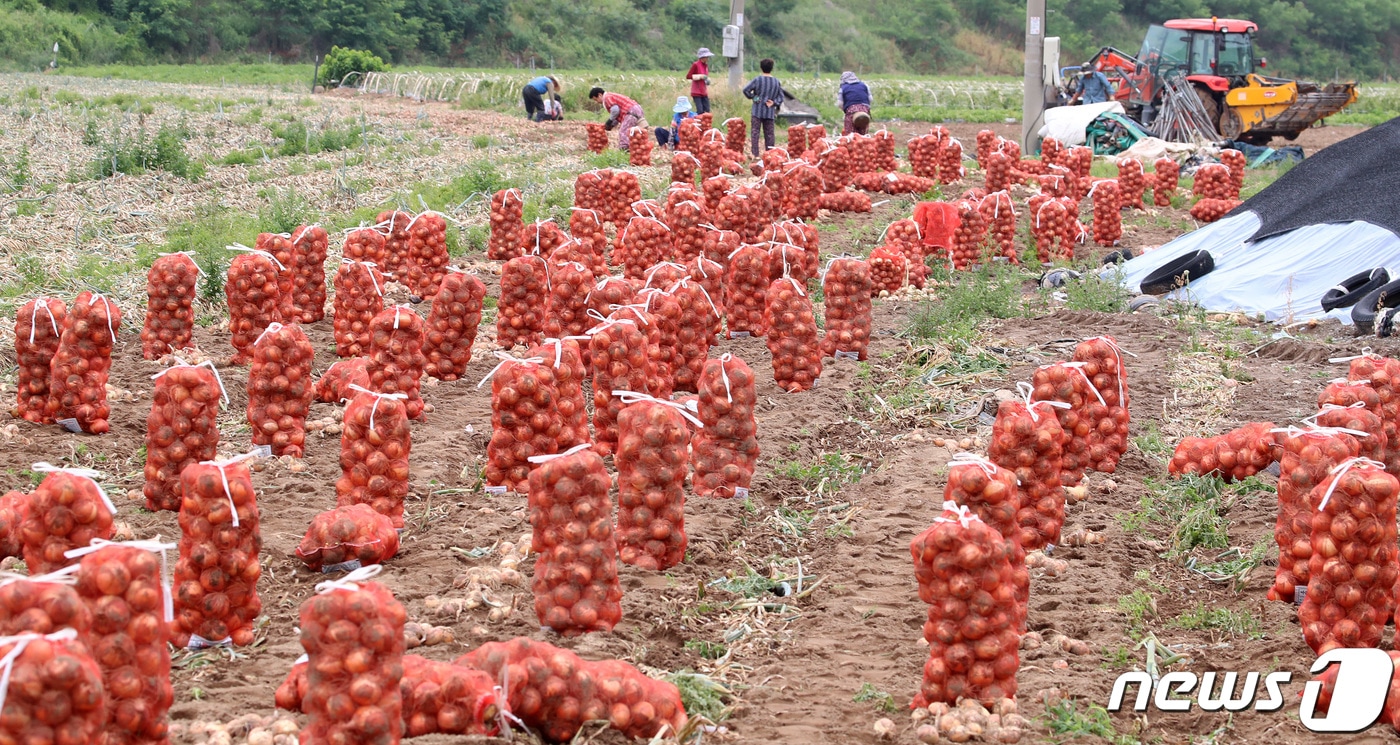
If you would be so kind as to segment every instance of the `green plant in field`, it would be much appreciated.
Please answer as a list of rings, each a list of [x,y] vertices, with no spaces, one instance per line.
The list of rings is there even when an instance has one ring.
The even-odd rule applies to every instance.
[[[1111,313],[1118,313],[1126,311],[1132,295],[1116,278],[1101,278],[1096,271],[1090,270],[1079,279],[1070,281],[1058,290],[1065,294],[1065,308],[1072,310],[1081,310]]]
[[[1165,460],[1172,450],[1172,446],[1166,441],[1155,422],[1147,422],[1143,428],[1142,434],[1132,438],[1132,442],[1143,454]]]
[[[1118,611],[1126,617],[1128,624],[1126,632],[1129,637],[1135,641],[1140,640],[1147,631],[1147,619],[1156,615],[1156,605],[1155,600],[1147,591],[1140,589],[1136,589],[1130,594],[1119,598],[1117,602]]]
[[[1183,629],[1208,631],[1218,639],[1241,636],[1254,640],[1261,639],[1265,636],[1258,620],[1247,611],[1237,611],[1226,608],[1207,608],[1203,603],[1198,603],[1191,609],[1169,622],[1172,625]]]
[[[1085,738],[1097,738],[1115,745],[1131,745],[1137,742],[1136,738],[1118,732],[1113,725],[1112,720],[1106,709],[1095,704],[1089,704],[1084,711],[1080,711],[1075,702],[1069,699],[1061,699],[1046,708],[1042,721],[1051,734],[1051,741],[1056,743]]]
[[[327,86],[340,83],[350,72],[365,72],[387,71],[389,66],[383,59],[369,51],[343,48],[333,45],[322,61],[317,80],[318,84]]]
[[[985,264],[972,271],[959,273],[957,281],[941,289],[937,300],[923,301],[910,312],[904,336],[920,341],[939,341],[945,343],[970,340],[980,325],[990,318],[1010,318],[1022,314],[1021,289],[1022,274],[1015,268],[993,264]]]
[[[183,124],[177,126],[161,125],[154,138],[149,137],[143,128],[133,137],[126,137],[119,129],[112,138],[99,143],[100,153],[89,165],[87,175],[92,178],[102,179],[120,173],[137,176],[149,170],[161,170],[189,180],[196,180],[204,174],[204,167],[201,163],[191,160],[185,150],[184,142],[189,133]]]
[[[18,191],[30,183],[32,176],[29,150],[27,144],[22,144],[12,162],[0,157],[0,183],[9,191],[13,192]]]
[[[882,712],[894,713],[897,709],[892,695],[878,689],[872,684],[864,681],[852,700],[856,703],[873,703],[876,709]]]
[[[776,476],[797,481],[808,491],[822,489],[824,493],[830,493],[845,485],[858,482],[866,469],[866,464],[858,460],[853,462],[847,454],[837,451],[824,454],[814,461],[808,462],[790,461],[777,463],[773,471]]]
[[[260,191],[259,196],[267,200],[267,207],[259,212],[260,224],[267,232],[278,233],[290,233],[301,225],[308,223],[314,213],[309,202],[296,191],[295,187],[290,186],[284,191],[274,187]]]
[[[695,653],[704,659],[715,660],[722,658],[727,652],[727,647],[724,643],[695,639],[690,639],[683,644],[684,648]]]
[[[626,167],[629,163],[629,157],[627,152],[612,148],[610,148],[601,153],[589,153],[582,159],[594,169]]]
[[[692,718],[702,717],[712,722],[722,722],[729,714],[727,703],[732,697],[732,691],[721,683],[708,676],[688,670],[682,670],[667,675],[666,680],[676,685],[687,715]]]

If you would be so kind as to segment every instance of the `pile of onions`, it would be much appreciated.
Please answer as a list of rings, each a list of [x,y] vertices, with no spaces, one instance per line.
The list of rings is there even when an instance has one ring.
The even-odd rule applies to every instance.
[[[601,455],[612,454],[618,440],[617,417],[624,404],[611,393],[616,390],[626,390],[642,393],[647,390],[651,364],[647,333],[635,318],[607,318],[589,331],[594,403],[594,449]]]
[[[820,200],[823,194],[823,178],[820,170],[814,166],[802,161],[789,161],[784,167],[783,172],[784,188],[782,205],[782,213],[790,219],[816,219],[820,208]]]
[[[642,199],[640,183],[636,174],[626,171],[615,171],[610,173],[607,183],[600,192],[604,201],[600,210],[615,227],[624,226],[633,214],[632,205]]]
[[[1228,166],[1218,163],[1202,165],[1194,172],[1193,195],[1199,197],[1220,200],[1236,199],[1239,193],[1233,190],[1232,177]]]
[[[551,220],[538,220],[534,223],[523,225],[521,233],[521,250],[519,255],[529,255],[536,254],[547,257],[557,249],[570,241],[570,237]]]
[[[753,371],[743,360],[728,353],[706,362],[699,381],[698,414],[703,426],[692,438],[693,488],[695,495],[720,498],[746,497],[760,452],[755,418],[756,390]]]
[[[490,204],[489,233],[486,255],[491,260],[508,260],[521,254],[523,223],[523,200],[518,189],[510,188],[497,191],[493,196]],[[578,180],[582,180],[590,174],[582,174]]]
[[[944,510],[931,527],[913,539],[911,547],[920,599],[930,605],[923,635],[929,646],[929,657],[924,667],[921,687],[912,704],[917,708],[939,703],[952,705],[965,698],[977,700],[987,707],[1016,694],[1020,642],[1015,573],[1010,560],[1007,540],[961,505],[945,501]]]
[[[1091,173],[1093,158],[1093,149],[1083,146],[1074,146],[1068,150],[1063,160],[1063,164],[1073,174],[1076,196],[1084,197],[1090,187]]]
[[[329,248],[329,236],[325,229],[317,225],[298,227],[293,234],[294,263],[289,267],[293,277],[292,305],[295,315],[291,317],[283,316],[283,322],[315,323],[323,318],[326,298],[326,287],[324,266]],[[442,223],[441,227],[444,244],[443,256],[445,256],[445,221],[438,215],[436,220]]]
[[[1191,207],[1189,212],[1194,219],[1203,223],[1211,223],[1221,219],[1241,204],[1241,200],[1231,199],[1202,198]]]
[[[825,333],[822,339],[822,352],[825,357],[866,359],[871,328],[871,299],[873,284],[870,265],[859,257],[837,257],[829,262],[822,278],[825,319]]]
[[[1253,476],[1278,460],[1279,451],[1272,422],[1260,423],[1249,423],[1224,434],[1208,438],[1186,437],[1177,445],[1168,464],[1168,472],[1174,476],[1190,475],[1215,476],[1227,481],[1237,481]]]
[[[1347,429],[1365,433],[1369,436],[1358,438],[1359,456],[1384,463],[1393,439],[1387,431],[1395,429],[1393,423],[1384,421],[1374,413],[1359,405],[1348,407],[1342,407],[1331,404],[1323,404],[1320,411],[1309,419],[1319,427],[1328,428]]]
[[[790,153],[792,157],[799,157],[807,150],[808,144],[808,126],[804,122],[788,126],[786,133],[787,138],[786,143],[786,150]]]
[[[28,633],[0,638],[0,654],[4,658],[7,683],[5,706],[8,713],[0,724],[0,739],[15,743],[58,743],[75,745],[100,741],[107,726],[107,699],[101,670],[88,648],[72,629],[64,629],[48,635]]]
[[[420,379],[426,362],[422,349],[425,333],[424,320],[406,304],[383,309],[370,322],[371,342],[367,356],[368,360],[367,368],[372,390],[384,393],[407,393],[405,405],[409,419],[421,419],[425,406],[420,394]]]
[[[1106,247],[1116,245],[1122,236],[1121,208],[1123,204],[1121,191],[1116,180],[1104,179],[1094,183],[1090,193],[1093,203],[1092,231],[1094,240],[1098,245]]]
[[[570,217],[570,235],[588,257],[588,261],[582,261],[597,277],[607,273],[606,259],[608,242],[599,213],[595,209],[573,208]]]
[[[923,135],[912,138],[908,143],[908,155],[913,175],[925,178],[937,179],[939,154],[943,144],[939,139],[932,135]]]
[[[609,631],[620,621],[622,592],[617,575],[617,548],[610,496],[611,479],[601,456],[581,445],[557,456],[543,456],[529,479],[528,501],[532,536],[531,550],[537,554],[532,586],[539,623],[566,637],[597,631]]]
[[[409,457],[411,446],[411,434],[403,394],[386,394],[351,386],[356,393],[344,411],[340,457],[341,475],[336,484],[337,505],[343,507],[358,504],[365,504],[390,519],[395,528],[403,527],[403,502],[408,493]]]
[[[177,648],[200,648],[216,644],[251,645],[255,636],[255,621],[263,608],[255,587],[262,572],[259,556],[262,541],[259,529],[259,513],[248,467],[237,460],[203,462],[186,467],[180,475],[183,498],[179,515],[180,528],[179,555],[173,570],[174,596],[174,618],[170,639]]]
[[[869,270],[871,281],[870,293],[874,296],[882,292],[895,293],[903,286],[908,275],[908,259],[899,247],[887,244],[873,250],[869,257]]]
[[[818,151],[818,160],[816,164],[823,177],[823,191],[828,193],[837,192],[845,189],[852,184],[855,170],[847,148],[840,146],[833,146],[828,143],[824,143],[824,147]]]
[[[339,581],[320,584],[316,594],[302,604],[300,611],[300,641],[307,654],[307,689],[301,708],[309,717],[300,739],[309,745],[341,743],[398,743],[403,735],[404,722],[400,684],[403,674],[405,609],[382,584],[366,581],[377,574],[380,565],[358,569]]]
[[[735,117],[725,120],[723,124],[725,131],[725,148],[738,154],[741,159],[746,154],[746,145],[748,137],[746,124],[743,119]]]
[[[1065,240],[1066,225],[1071,219],[1066,210],[1064,203],[1042,192],[1031,198],[1027,205],[1031,215],[1031,232],[1035,241],[1038,260],[1042,263],[1071,260],[1073,256],[1073,244]]]
[[[413,215],[400,209],[380,212],[377,217],[377,225],[387,230],[385,241],[386,247],[386,262],[383,266],[386,273],[392,274],[400,283],[411,287],[408,277],[412,262],[409,249],[410,234],[409,227],[413,220]]]
[[[1050,401],[1064,403],[1067,407],[1052,407],[1066,438],[1062,452],[1061,484],[1068,487],[1078,485],[1089,466],[1091,450],[1103,440],[1098,428],[1099,424],[1108,414],[1106,403],[1085,373],[1083,363],[1067,362],[1041,366],[1033,374],[1031,400],[1036,401]]]
[[[968,453],[959,453],[948,465],[948,481],[944,495],[944,502],[963,505],[1004,539],[1013,576],[1015,617],[1017,631],[1024,634],[1028,608],[1029,574],[1025,564],[1025,550],[1020,544],[1020,531],[1018,526],[1019,496],[1015,473],[1000,467],[985,458]]]
[[[277,281],[278,293],[276,321],[297,315],[293,305],[293,274],[295,258],[290,234],[259,233],[255,243],[255,249],[273,257],[278,265],[279,271]]]
[[[351,386],[357,385],[363,388],[369,385],[367,366],[368,360],[362,357],[338,360],[326,370],[317,381],[313,392],[315,401],[322,403],[338,404],[343,401],[347,401],[354,396]]]
[[[367,504],[351,504],[320,513],[313,517],[307,532],[295,550],[296,555],[311,571],[348,571],[383,562],[393,557],[399,549],[399,537],[390,518],[377,512]]]
[[[1082,370],[1099,393],[1107,407],[1107,415],[1097,423],[1102,440],[1101,444],[1090,448],[1087,465],[1089,469],[1103,473],[1113,473],[1120,457],[1126,452],[1129,421],[1129,393],[1122,353],[1115,339],[1109,336],[1099,336],[1088,339],[1076,346],[1072,361],[1085,363]]]
[[[1350,361],[1348,378],[1352,380],[1365,380],[1370,382],[1372,388],[1380,398],[1381,406],[1380,414],[1383,421],[1388,423],[1393,422],[1400,428],[1400,360],[1385,358],[1369,354],[1365,354]],[[1400,450],[1400,434],[1388,437],[1387,447],[1389,451]],[[1388,455],[1383,461],[1389,464],[1394,456]],[[1400,471],[1391,473],[1396,476]]]
[[[951,259],[954,269],[961,270],[982,262],[983,251],[987,236],[987,220],[983,216],[976,202],[968,200],[961,200],[955,204],[958,211],[959,225],[955,231],[951,255]]]
[[[580,209],[600,210],[603,219],[607,221],[610,215],[606,208],[608,202],[603,195],[603,191],[610,182],[612,173],[610,169],[597,169],[577,175],[574,182],[574,200],[573,207]]]
[[[765,223],[770,223],[784,218],[783,205],[786,191],[785,180],[780,170],[775,170],[765,173],[752,187],[762,194],[760,203],[766,208],[762,216]]]
[[[35,423],[51,423],[55,420],[49,411],[51,371],[51,364],[59,347],[62,330],[65,326],[66,306],[57,298],[41,297],[24,304],[17,313],[15,325],[15,347],[18,372],[16,416]]]
[[[297,324],[285,325],[273,322],[254,344],[254,355],[248,381],[247,420],[252,431],[251,436],[254,445],[268,445],[275,456],[287,455],[298,458],[302,456],[305,442],[305,420],[314,394],[311,370],[315,349]]]
[[[198,365],[179,365],[168,368],[155,376],[152,407],[147,419],[145,477],[143,491],[146,501],[146,509],[152,512],[166,510],[179,512],[181,500],[179,486],[180,473],[190,465],[216,457],[220,435],[218,424],[220,398],[223,393],[222,384],[211,362]]]
[[[1229,169],[1229,179],[1231,190],[1230,198],[1237,200],[1244,185],[1246,162],[1246,157],[1242,152],[1232,149],[1221,150],[1219,158],[1221,163]]]
[[[812,303],[796,279],[784,277],[772,282],[767,289],[763,321],[767,329],[766,340],[773,362],[775,380],[779,387],[789,392],[811,390],[820,378],[822,366],[821,342],[819,338]]]
[[[511,259],[504,264],[500,277],[500,294],[496,323],[497,345],[507,350],[517,345],[531,346],[540,342],[544,335],[545,322],[550,309],[550,280],[547,262],[544,257],[532,254]]]
[[[975,139],[975,158],[984,170],[989,169],[989,162],[993,153],[1002,151],[997,147],[1001,139],[996,133],[988,129],[984,129],[977,132]]]
[[[679,300],[668,291],[655,287],[647,287],[637,294],[646,315],[650,345],[650,336],[655,335],[655,350],[649,349],[651,360],[651,373],[648,380],[648,393],[658,398],[669,399],[673,391],[675,371],[684,366],[685,356],[679,345],[679,328],[682,321],[682,309]]]
[[[678,126],[678,150],[693,153],[698,152],[701,140],[701,127],[697,118],[687,118],[682,120]]]
[[[746,242],[756,241],[770,222],[771,200],[766,199],[756,190],[745,187],[741,187],[719,200],[713,211],[714,224],[721,229],[734,231]]]
[[[0,557],[21,557],[23,552],[22,524],[28,515],[30,495],[17,491],[10,491],[0,497]]]
[[[46,421],[75,420],[82,431],[94,434],[103,434],[110,430],[108,419],[110,412],[106,397],[106,390],[111,364],[111,355],[121,320],[121,311],[104,296],[85,291],[77,297],[65,316],[58,345],[50,364],[50,396],[45,417]]]
[[[588,341],[588,337],[572,336],[563,338],[550,338],[540,345],[531,348],[527,353],[527,358],[542,358],[545,364],[553,369],[556,397],[555,407],[562,423],[557,439],[559,451],[590,442],[588,416],[583,389],[583,381],[589,377],[589,369],[578,341]]]
[[[169,628],[165,602],[169,595],[163,579],[165,552],[176,545],[147,541],[131,541],[121,544],[98,544],[72,552],[74,557],[81,555],[76,588],[85,603],[93,609],[93,624],[87,641],[102,673],[107,697],[107,720],[109,728],[104,743],[166,742],[169,728],[168,712],[174,698],[170,678]]]
[[[501,354],[502,362],[491,372],[492,398],[492,435],[487,447],[487,462],[484,472],[487,486],[518,492],[527,492],[531,467],[530,457],[558,452],[559,438],[563,430],[564,420],[558,406],[559,399],[552,362],[546,363],[543,357],[532,357],[520,360]]]
[[[1153,202],[1156,207],[1171,207],[1171,199],[1176,193],[1179,184],[1180,166],[1176,161],[1168,157],[1163,157],[1156,160],[1154,164],[1155,175],[1153,181]]]
[[[476,275],[453,269],[444,278],[437,293],[433,298],[431,310],[427,318],[423,349],[426,362],[424,371],[429,377],[446,381],[457,380],[463,376],[471,359],[471,352],[481,320],[486,287]]]
[[[765,329],[763,316],[767,289],[770,283],[769,258],[766,245],[745,243],[728,257],[728,266],[725,277],[727,327],[730,339],[740,335],[763,336]]]
[[[440,213],[428,211],[414,216],[405,227],[405,255],[402,278],[411,291],[420,297],[432,297],[439,289],[443,278],[447,272],[450,261],[446,243],[446,220]]]
[[[869,195],[862,192],[838,191],[821,194],[818,199],[818,209],[838,212],[867,213],[873,211],[873,205]]]
[[[1397,552],[1396,509],[1400,483],[1377,462],[1361,458],[1340,463],[1311,491],[1307,502],[1312,509],[1309,568],[1310,579],[1298,615],[1306,643],[1319,655],[1339,647],[1377,647],[1395,607],[1394,587],[1400,574]]]
[[[586,138],[586,145],[589,150],[595,153],[603,153],[609,146],[609,141],[608,132],[603,124],[595,122],[584,122]]]
[[[593,323],[587,314],[589,307],[589,295],[594,283],[594,274],[583,264],[576,262],[554,263],[549,276],[549,314],[544,323],[543,335],[548,338],[561,338],[580,335]]]
[[[1339,430],[1315,428],[1307,429],[1288,428],[1276,431],[1278,442],[1282,449],[1277,490],[1278,504],[1275,537],[1279,550],[1279,558],[1273,586],[1267,592],[1267,599],[1297,604],[1299,591],[1304,589],[1310,582],[1311,537],[1314,508],[1309,503],[1310,495],[1315,486],[1326,481],[1332,470],[1347,460],[1358,457],[1360,449],[1358,438]]]
[[[1393,473],[1400,472],[1400,464],[1394,463],[1400,456],[1400,425],[1382,400],[1381,395],[1369,379],[1357,380],[1335,379],[1325,386],[1318,398],[1320,426],[1345,426],[1325,424],[1320,421],[1321,414],[1337,408],[1354,407],[1363,408],[1375,417],[1381,426],[1359,426],[1346,428],[1359,430],[1370,434],[1362,444],[1362,455],[1387,464],[1387,470]],[[1356,416],[1357,424],[1371,424],[1368,420]],[[1338,418],[1335,413],[1328,418]]]
[[[235,257],[227,270],[225,288],[232,345],[235,351],[230,364],[242,365],[251,361],[251,346],[271,322],[280,320],[278,279],[281,266],[271,255],[264,252],[253,252]]]
[[[673,387],[675,391],[698,392],[698,381],[721,318],[719,306],[700,282],[686,275],[670,286],[669,292],[676,299],[681,311],[680,320],[677,327],[677,344],[681,358],[679,366],[674,370]],[[697,257],[697,262],[704,261],[702,257]]]
[[[701,183],[701,188],[704,198],[704,203],[708,211],[713,212],[717,207],[721,199],[731,190],[732,186],[730,179],[724,176],[706,177]]]
[[[616,541],[620,562],[655,571],[662,571],[682,563],[688,542],[684,529],[685,482],[687,474],[691,436],[682,406],[669,401],[624,391],[617,391],[626,404],[618,418],[619,440],[614,459],[618,472],[618,508]]]
[[[951,184],[961,179],[965,174],[965,170],[962,164],[963,156],[962,144],[956,139],[949,138],[939,153],[938,168],[938,179],[941,184]]]
[[[377,266],[385,266],[387,261],[387,251],[384,235],[373,228],[367,227],[361,227],[350,230],[346,233],[342,248],[343,259],[352,261],[367,262]]]
[[[707,180],[720,176],[725,160],[725,149],[723,140],[718,130],[710,130],[714,135],[703,137],[698,153],[702,180]]]
[[[622,264],[624,277],[631,279],[644,280],[648,268],[672,255],[672,231],[661,219],[648,216],[634,216],[618,235],[612,258],[613,264]]]
[[[684,263],[689,262],[702,253],[708,230],[702,226],[706,220],[704,207],[694,199],[687,198],[678,201],[673,205],[668,203],[666,213],[666,221],[671,230],[671,252],[664,258]]]
[[[623,306],[633,303],[642,283],[638,281],[612,275],[603,274],[587,295],[588,315],[596,319],[605,317],[612,312],[613,306]]]
[[[375,315],[383,310],[383,292],[386,280],[373,263],[347,260],[338,269],[333,282],[335,291],[334,303],[333,331],[336,344],[336,352],[339,357],[359,357],[368,354],[371,339],[370,324]]]
[[[688,268],[690,280],[703,289],[708,304],[711,343],[719,339],[725,314],[726,305],[725,300],[726,292],[724,284],[725,265],[709,258],[708,254],[697,257],[688,264]],[[707,246],[710,239],[715,239],[718,244],[720,237],[730,236],[736,249],[739,244],[737,234],[727,231],[711,231],[707,238]]]
[[[883,128],[872,135],[872,158],[875,169],[881,172],[895,172],[898,167],[895,151],[895,139],[892,133]]]
[[[113,527],[112,519],[116,510],[99,485],[93,479],[97,472],[80,469],[56,469],[45,462],[33,465],[33,471],[47,473],[45,478],[30,496],[19,529],[23,558],[31,576],[46,574],[62,568],[70,563],[65,555],[65,551],[88,546],[95,538],[110,539]]]
[[[1144,209],[1143,196],[1146,186],[1145,176],[1142,162],[1135,158],[1125,157],[1117,160],[1116,165],[1118,172],[1117,182],[1120,190],[1120,204],[1122,208]]]
[[[1058,544],[1064,520],[1065,499],[1060,479],[1063,468],[1063,449],[1068,439],[1054,412],[1065,405],[1047,401],[1004,400],[1000,403],[988,452],[988,459],[1015,473],[1019,483],[1018,523],[1020,527],[1020,543],[1027,552]]]
[[[1009,156],[1000,150],[990,150],[984,159],[982,155],[981,134],[978,138],[978,159],[984,168],[985,182],[985,189],[989,193],[1007,190],[1011,184],[1011,176],[1012,162]]]
[[[466,735],[494,735],[500,730],[495,720],[501,710],[494,690],[496,682],[483,672],[450,663],[428,660],[416,655],[403,655],[403,676],[400,683],[406,737],[410,738],[435,733]]]
[[[141,335],[143,357],[148,360],[156,360],[165,355],[190,345],[194,321],[193,301],[197,282],[201,272],[190,255],[184,252],[163,255],[155,261],[148,273],[147,282],[148,304]],[[28,325],[35,325],[31,307]],[[23,321],[23,311],[17,322],[17,328]]]
[[[690,149],[682,147],[673,154],[670,164],[671,168],[671,183],[695,184],[696,175],[700,167],[700,162]],[[691,125],[690,130],[696,132],[695,136],[698,142],[698,131]]]
[[[652,152],[655,143],[650,130],[644,127],[634,127],[631,131],[628,151],[629,165],[635,167],[652,166]]]
[[[1020,264],[1016,243],[1016,223],[1017,217],[1012,199],[1008,191],[1002,190],[993,192],[979,202],[979,210],[989,226],[990,237],[997,247],[998,254],[1014,264]]]
[[[1063,160],[1066,153],[1067,152],[1059,140],[1053,137],[1047,137],[1042,140],[1041,147],[1041,159],[1045,164],[1063,165]]]

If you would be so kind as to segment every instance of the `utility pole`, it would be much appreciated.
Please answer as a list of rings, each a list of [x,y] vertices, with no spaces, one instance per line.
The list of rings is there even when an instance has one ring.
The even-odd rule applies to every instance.
[[[1025,39],[1025,52],[1023,89],[1022,134],[1021,141],[1023,153],[1033,153],[1032,142],[1040,117],[1043,112],[1045,96],[1043,78],[1046,0],[1027,0],[1027,21]]]
[[[743,32],[745,21],[744,13],[745,7],[745,0],[730,0],[730,26],[737,28],[737,53],[733,56],[725,55],[729,57],[728,84],[731,89],[737,91],[743,88],[744,51]]]

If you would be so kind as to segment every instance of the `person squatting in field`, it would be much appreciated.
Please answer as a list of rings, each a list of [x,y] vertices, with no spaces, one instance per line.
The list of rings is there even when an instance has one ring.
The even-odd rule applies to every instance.
[[[641,106],[631,99],[621,94],[605,91],[601,86],[590,89],[589,98],[594,101],[600,103],[604,111],[608,113],[609,117],[605,125],[608,130],[619,128],[618,141],[618,148],[626,152],[629,148],[632,128],[645,125],[645,117]]]
[[[844,114],[842,135],[848,135],[854,133],[865,134],[870,123],[871,95],[868,86],[851,71],[845,71],[841,75],[836,97],[836,105]]]
[[[655,134],[659,147],[673,149],[677,148],[679,126],[683,120],[696,117],[696,113],[692,111],[690,105],[685,96],[679,96],[671,111],[673,115],[669,127],[655,127]]]
[[[562,118],[562,110],[559,105],[559,94],[562,88],[558,80],[552,76],[540,76],[527,83],[522,90],[522,97],[527,116],[532,121],[552,120]]]

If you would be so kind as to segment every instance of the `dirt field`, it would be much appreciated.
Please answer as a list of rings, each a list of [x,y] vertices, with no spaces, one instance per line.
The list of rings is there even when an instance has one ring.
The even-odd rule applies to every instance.
[[[996,403],[1041,365],[1069,358],[1077,339],[1112,334],[1128,353],[1133,443],[1115,474],[1089,476],[1089,498],[1069,507],[1065,534],[1086,528],[1105,537],[1103,544],[1056,549],[1070,569],[1057,577],[1033,571],[1028,628],[1087,642],[1092,652],[1075,656],[1048,645],[1022,651],[1019,702],[1032,724],[1021,743],[1067,740],[1124,742],[1311,743],[1321,739],[1299,725],[1296,702],[1313,660],[1290,606],[1263,600],[1273,575],[1273,491],[1252,491],[1218,505],[1225,545],[1174,555],[1169,549],[1176,526],[1154,513],[1171,447],[1184,435],[1215,434],[1250,420],[1291,424],[1312,413],[1323,382],[1347,371],[1327,359],[1360,351],[1342,328],[1323,326],[1271,344],[1270,329],[1239,319],[1184,312],[1165,316],[1072,310],[1036,291],[1033,272],[1020,277],[1021,314],[984,323],[975,348],[994,364],[981,374],[922,376],[952,353],[934,341],[907,338],[908,317],[952,290],[936,286],[928,297],[877,300],[869,362],[827,361],[818,389],[788,395],[775,386],[768,350],[760,339],[723,340],[710,354],[732,353],[752,364],[759,382],[758,430],[763,455],[749,500],[689,499],[685,512],[690,545],[686,563],[660,575],[621,565],[624,620],[612,633],[564,639],[539,627],[528,588],[500,587],[493,598],[515,610],[494,623],[483,608],[437,619],[425,607],[425,597],[461,595],[452,580],[470,567],[495,565],[502,542],[529,540],[524,497],[483,493],[480,475],[490,430],[490,393],[475,385],[496,363],[486,352],[494,330],[485,325],[466,379],[448,384],[424,379],[423,396],[433,411],[413,426],[412,471],[402,548],[380,577],[415,618],[452,626],[457,643],[414,650],[430,659],[451,660],[483,642],[526,636],[566,646],[588,659],[623,658],[658,676],[685,670],[700,672],[725,688],[725,716],[704,740],[730,743],[916,743],[909,707],[928,654],[908,543],[940,513],[948,461],[959,449],[984,452]],[[298,608],[324,577],[308,571],[292,553],[314,515],[334,506],[340,439],[322,432],[310,437],[303,464],[264,460],[254,478],[261,512],[263,578],[259,588],[268,622],[255,646],[234,652],[175,653],[177,743],[208,742],[195,723],[274,715],[272,694],[302,650],[297,639]],[[129,314],[113,357],[113,430],[104,437],[74,435],[16,420],[5,423],[0,488],[30,488],[24,470],[39,460],[98,468],[135,537],[178,536],[175,513],[148,514],[141,506],[141,451],[156,364],[140,359],[138,291],[122,306]],[[328,213],[376,203],[408,180],[451,179],[470,135],[506,132],[509,147],[562,154],[547,166],[569,178],[583,168],[579,125],[527,127],[505,117],[373,98],[324,103],[342,114],[361,107],[385,127],[431,118],[440,153],[376,165],[371,175],[386,179],[353,197],[318,203]],[[1293,671],[1283,710],[1271,713],[1114,714],[1105,732],[1085,727],[1092,706],[1105,706],[1115,677],[1146,662],[1137,641],[1149,634],[1182,658],[1170,670]],[[914,200],[898,197],[867,215],[832,215],[822,219],[822,254],[867,253],[889,221],[908,215]],[[229,189],[232,199],[253,205],[257,191],[244,169],[217,169],[203,185],[160,186],[176,193],[133,198],[131,212],[151,202],[158,235],[201,189]],[[246,368],[221,368],[231,401],[221,420],[222,454],[247,451]],[[1125,247],[1154,247],[1191,226],[1185,210],[1168,209],[1126,219]],[[1191,568],[1264,543],[1268,549],[1239,585],[1211,580]],[[231,354],[227,330],[214,323],[195,332],[199,350],[216,359]],[[305,328],[317,349],[318,372],[335,360],[330,318]],[[271,183],[306,182],[311,200],[334,193],[333,172],[314,171]],[[1360,130],[1335,127],[1308,131],[1298,142],[1310,151]],[[814,590],[799,599],[762,590],[780,581]],[[14,395],[13,346],[5,343],[6,395]],[[886,716],[896,725],[891,740],[878,740],[872,725]],[[7,229],[41,231],[29,218],[5,217]],[[415,740],[428,745],[484,740],[434,735]],[[969,144],[982,125],[952,125],[953,133]],[[1065,720],[1068,701],[1078,729],[1054,730],[1050,722]],[[1379,354],[1400,355],[1400,345],[1367,341]],[[310,419],[334,416],[337,406],[314,404]],[[648,195],[668,172],[659,165],[647,177]],[[1397,741],[1388,728],[1376,728],[1372,741]],[[1020,134],[1016,125],[991,127],[1009,137]],[[387,300],[406,300],[406,291],[395,286]],[[479,254],[456,259],[486,266]],[[610,732],[590,742],[621,742]],[[491,296],[497,279],[484,271]]]

